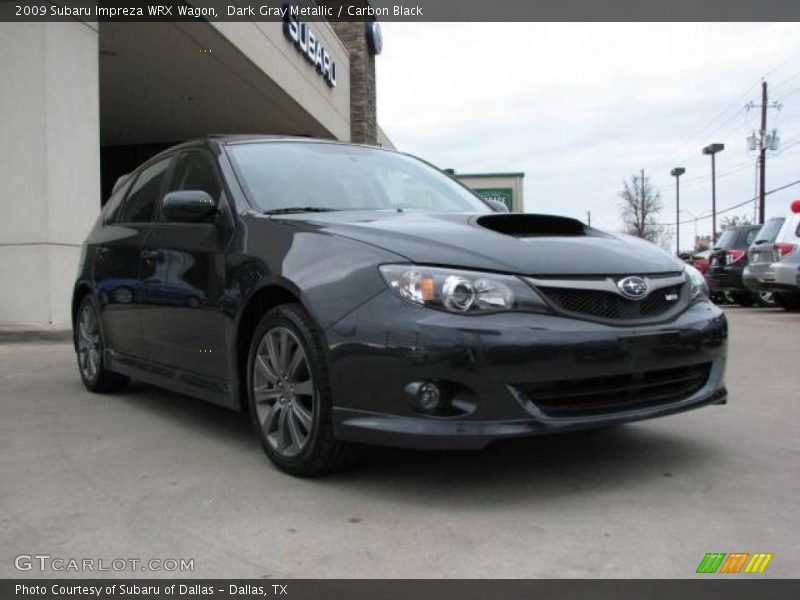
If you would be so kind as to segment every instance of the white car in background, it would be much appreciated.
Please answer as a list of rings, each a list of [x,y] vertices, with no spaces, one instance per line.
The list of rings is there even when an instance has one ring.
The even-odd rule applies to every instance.
[[[800,200],[795,200],[791,206],[792,214],[786,219],[773,244],[773,261],[769,268],[763,273],[762,280],[763,286],[772,292],[777,305],[787,310],[800,310]]]

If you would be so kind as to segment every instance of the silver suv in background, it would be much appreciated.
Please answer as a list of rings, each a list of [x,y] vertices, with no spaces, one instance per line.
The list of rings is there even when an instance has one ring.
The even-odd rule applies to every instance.
[[[772,292],[776,304],[787,310],[800,310],[800,245],[800,200],[795,200],[791,206],[792,214],[786,219],[777,235],[773,244],[773,261],[769,268],[765,270],[761,279],[763,286]]]
[[[774,259],[774,242],[786,219],[782,216],[768,219],[757,234],[754,241],[747,250],[748,263],[743,272],[743,282],[745,286],[757,299],[758,303],[764,306],[774,306],[775,302],[771,291],[764,287],[762,280],[764,273],[768,271]]]

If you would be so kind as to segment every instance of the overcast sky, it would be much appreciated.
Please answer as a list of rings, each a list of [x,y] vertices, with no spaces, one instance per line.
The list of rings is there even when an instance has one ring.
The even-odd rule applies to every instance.
[[[573,24],[383,23],[384,51],[377,59],[379,122],[398,148],[460,172],[525,171],[525,211],[563,214],[584,219],[591,209],[593,226],[620,230],[618,193],[625,178],[642,168],[661,192],[665,208],[660,219],[665,223],[674,223],[674,180],[668,173],[676,165],[688,169],[682,180],[681,206],[697,216],[710,211],[710,158],[701,154],[702,145],[722,141],[727,149],[717,156],[717,202],[719,210],[755,196],[755,153],[747,151],[745,137],[759,125],[759,110],[743,110],[749,100],[760,102],[760,78],[768,78],[771,99],[784,103],[781,111],[770,110],[768,125],[778,127],[783,149],[767,159],[767,189],[800,179],[800,23],[759,24]],[[767,197],[767,216],[785,213],[791,200],[800,197],[799,185]],[[682,239],[687,241],[694,235],[694,224],[681,225]],[[698,222],[699,233],[710,233],[710,218]],[[730,214],[753,216],[753,203]]]

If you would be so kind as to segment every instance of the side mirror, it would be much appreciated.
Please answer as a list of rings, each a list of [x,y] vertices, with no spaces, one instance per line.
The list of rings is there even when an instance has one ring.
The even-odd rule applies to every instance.
[[[504,202],[488,198],[484,198],[484,200],[489,206],[493,212],[506,213],[510,212],[508,206]]]
[[[218,211],[213,199],[207,192],[198,190],[173,191],[165,195],[162,201],[162,213],[167,221],[178,222],[202,222],[215,215]]]

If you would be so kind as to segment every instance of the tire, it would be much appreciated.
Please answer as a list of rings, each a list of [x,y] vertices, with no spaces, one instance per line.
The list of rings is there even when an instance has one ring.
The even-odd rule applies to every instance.
[[[730,300],[727,294],[723,292],[715,292],[711,294],[711,299],[714,304],[719,305],[726,305],[730,304]]]
[[[753,296],[748,292],[737,292],[732,294],[733,301],[742,307],[748,308],[753,306],[756,302]]]
[[[354,445],[334,439],[332,420],[332,397],[327,362],[321,335],[303,308],[296,304],[286,304],[275,308],[263,315],[254,333],[248,357],[247,382],[249,410],[253,427],[263,449],[272,462],[286,473],[300,477],[321,476],[341,469],[353,462],[356,451]]]
[[[794,312],[800,310],[800,295],[781,294],[775,293],[774,297],[776,305],[788,311]]]
[[[774,295],[772,292],[761,287],[758,291],[753,293],[753,297],[755,301],[758,306],[770,308],[776,306]]]
[[[74,343],[80,376],[85,387],[90,391],[96,393],[109,393],[117,391],[125,387],[131,381],[128,377],[107,369],[104,364],[104,344],[98,318],[97,310],[90,296],[86,295],[81,302],[78,309],[74,332]]]

